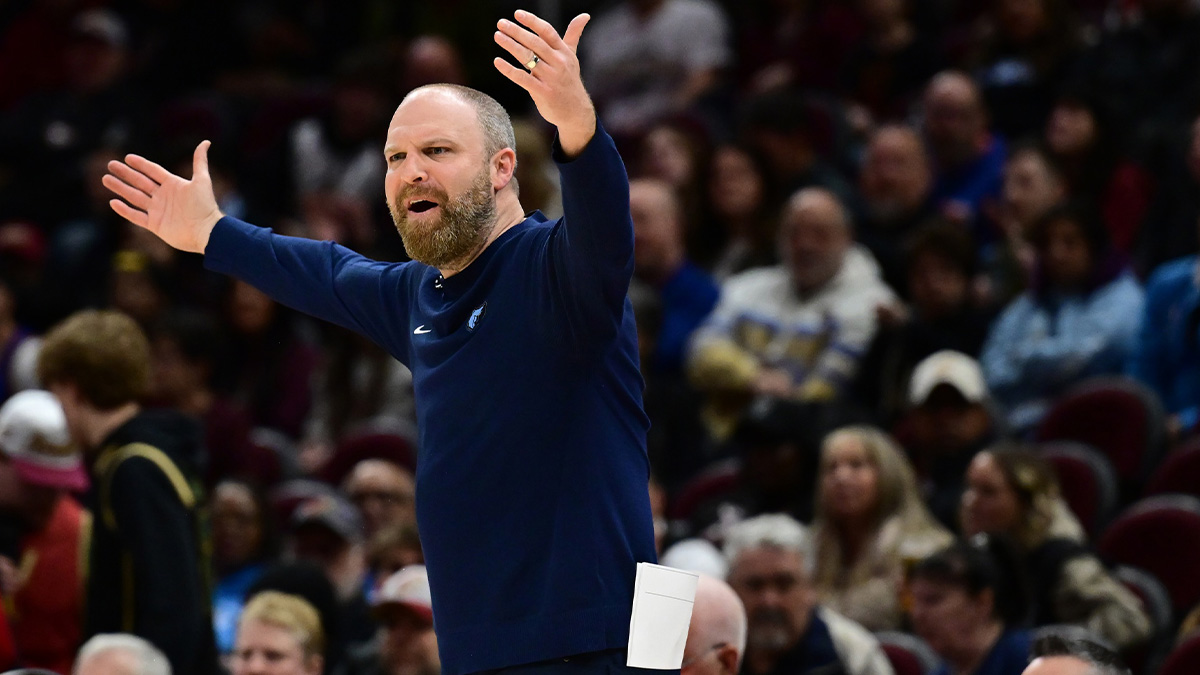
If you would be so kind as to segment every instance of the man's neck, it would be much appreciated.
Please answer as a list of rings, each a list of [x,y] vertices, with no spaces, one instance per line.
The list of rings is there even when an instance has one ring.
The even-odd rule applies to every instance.
[[[516,195],[506,192],[497,196],[497,211],[492,228],[483,243],[461,260],[451,264],[446,268],[438,268],[443,278],[449,278],[465,269],[481,255],[483,251],[505,232],[525,220],[524,211]]]
[[[135,402],[131,402],[109,411],[91,411],[89,423],[85,432],[87,437],[83,439],[88,448],[97,449],[101,443],[116,430],[138,414],[141,410],[141,406]]]

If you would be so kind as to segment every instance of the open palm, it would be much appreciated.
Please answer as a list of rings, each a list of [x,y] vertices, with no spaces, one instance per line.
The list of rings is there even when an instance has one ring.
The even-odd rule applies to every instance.
[[[192,179],[187,180],[140,156],[131,154],[126,156],[125,162],[111,161],[108,166],[109,173],[102,178],[103,185],[122,199],[111,199],[109,204],[116,213],[134,224],[151,232],[176,249],[203,254],[213,227],[222,216],[217,205],[209,173],[207,155],[209,141],[202,141],[194,151]]]

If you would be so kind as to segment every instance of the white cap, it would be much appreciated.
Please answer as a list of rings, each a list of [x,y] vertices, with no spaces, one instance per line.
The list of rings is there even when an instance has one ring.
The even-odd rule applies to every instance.
[[[728,563],[722,553],[711,543],[705,539],[691,538],[679,541],[667,549],[661,557],[660,564],[665,566],[706,575],[719,579],[724,579],[728,572]]]
[[[0,408],[0,452],[10,460],[19,477],[29,483],[77,491],[85,491],[90,484],[78,449],[71,441],[62,408],[58,400],[49,392],[38,390],[26,390],[13,395]]]
[[[917,365],[912,375],[909,390],[909,400],[912,405],[920,405],[924,403],[935,388],[943,384],[953,387],[968,401],[974,403],[983,402],[988,396],[988,391],[980,365],[974,358],[960,352],[949,350],[944,350],[932,354]]]
[[[388,577],[373,595],[371,602],[372,608],[377,611],[389,605],[400,605],[408,607],[427,621],[432,622],[432,610],[431,593],[425,566],[417,564],[405,567]]]

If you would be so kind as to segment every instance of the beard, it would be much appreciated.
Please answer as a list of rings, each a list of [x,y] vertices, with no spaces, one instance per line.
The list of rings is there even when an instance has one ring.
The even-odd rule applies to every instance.
[[[451,269],[454,263],[465,262],[483,246],[494,223],[496,208],[495,196],[492,190],[489,170],[485,166],[464,194],[452,200],[445,191],[416,185],[409,185],[402,189],[388,203],[388,207],[405,249],[411,259],[439,269]],[[423,198],[437,203],[441,213],[429,222],[415,223],[410,220],[410,212],[403,206],[411,198]]]
[[[764,609],[759,610],[749,617],[748,636],[749,646],[757,650],[772,653],[783,651],[792,645],[795,640],[793,629],[789,615],[785,611],[778,609]]]

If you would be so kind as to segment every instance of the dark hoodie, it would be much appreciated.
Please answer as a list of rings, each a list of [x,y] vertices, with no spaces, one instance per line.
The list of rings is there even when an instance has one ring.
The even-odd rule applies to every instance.
[[[176,412],[159,410],[141,412],[105,438],[91,464],[92,484],[90,503],[94,517],[86,611],[86,634],[128,632],[149,640],[166,654],[175,675],[207,675],[218,672],[211,616],[211,546],[197,466],[201,456],[200,429],[192,420]]]

